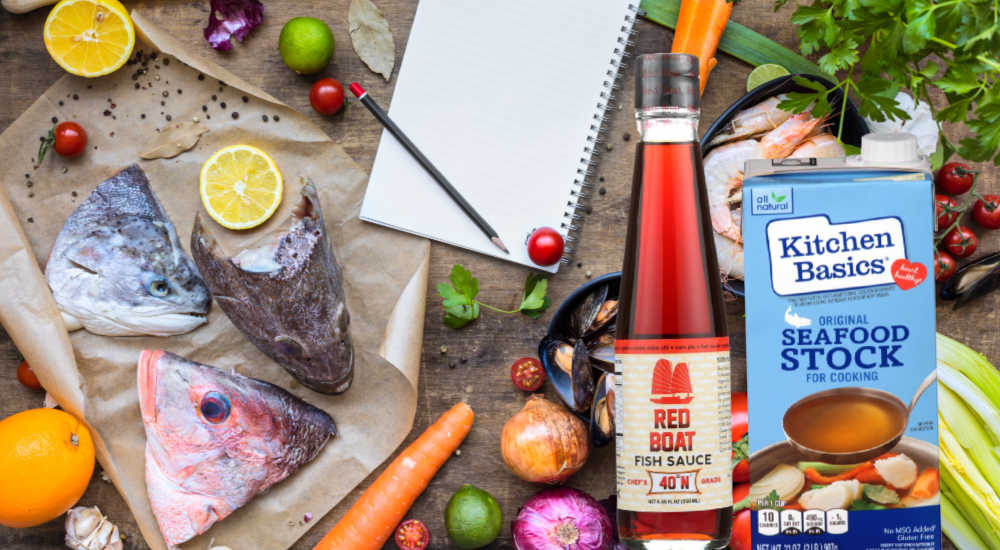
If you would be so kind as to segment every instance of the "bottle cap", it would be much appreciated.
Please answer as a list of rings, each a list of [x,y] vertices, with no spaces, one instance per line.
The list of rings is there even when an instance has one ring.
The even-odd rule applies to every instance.
[[[692,109],[699,109],[699,61],[696,56],[677,53],[640,54],[637,59],[635,101],[636,109],[655,107],[676,107]]]
[[[879,133],[872,133],[862,136],[861,153],[862,161],[866,164],[895,164],[919,161],[921,158],[917,140],[914,135],[902,132],[883,132]]]

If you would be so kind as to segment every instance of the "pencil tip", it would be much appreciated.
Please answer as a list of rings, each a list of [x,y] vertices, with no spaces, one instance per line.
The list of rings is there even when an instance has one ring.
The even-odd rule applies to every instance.
[[[509,254],[509,252],[502,241],[499,237],[495,236],[490,239],[497,247],[501,249],[504,253]]]

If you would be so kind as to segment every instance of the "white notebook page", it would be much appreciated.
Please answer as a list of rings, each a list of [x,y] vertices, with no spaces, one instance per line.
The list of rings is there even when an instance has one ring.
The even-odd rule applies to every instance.
[[[583,179],[577,172],[590,160],[584,149],[604,100],[605,84],[615,79],[607,74],[620,59],[622,27],[630,28],[634,0],[422,0],[417,10],[389,110],[390,117],[500,235],[511,255],[499,251],[387,130],[382,133],[360,218],[533,267],[523,244],[533,228],[549,226],[566,235],[576,199],[574,181]],[[384,108],[389,99],[374,97]],[[544,269],[554,273],[559,265]]]

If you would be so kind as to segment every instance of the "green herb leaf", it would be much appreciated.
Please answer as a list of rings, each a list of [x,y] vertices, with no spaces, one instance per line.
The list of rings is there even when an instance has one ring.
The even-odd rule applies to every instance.
[[[886,506],[879,504],[867,501],[863,499],[856,500],[850,505],[849,510],[881,510],[886,509]]]
[[[503,310],[478,301],[479,284],[478,279],[472,276],[470,271],[459,264],[454,264],[449,277],[450,283],[438,283],[437,288],[445,312],[444,323],[451,328],[461,328],[478,318],[482,306],[498,313],[511,314],[521,312],[535,320],[551,305],[551,300],[546,296],[548,280],[533,272],[527,276],[520,306],[514,310]]]

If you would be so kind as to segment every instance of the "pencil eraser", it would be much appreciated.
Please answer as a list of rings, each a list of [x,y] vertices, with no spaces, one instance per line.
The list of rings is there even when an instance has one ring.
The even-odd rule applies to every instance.
[[[360,84],[356,82],[352,82],[349,86],[350,91],[358,98],[365,94],[365,91]]]

